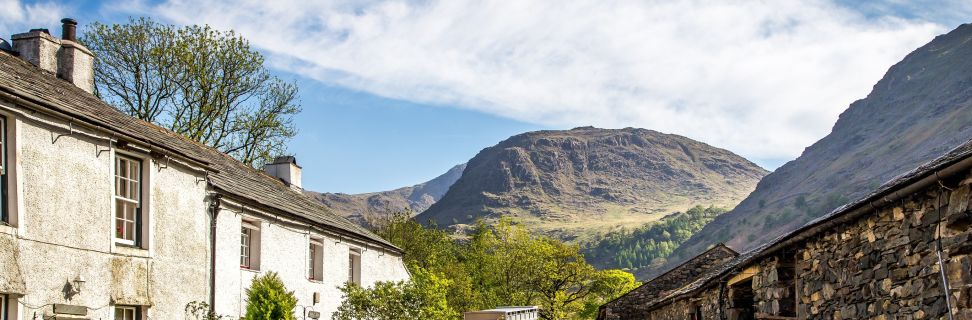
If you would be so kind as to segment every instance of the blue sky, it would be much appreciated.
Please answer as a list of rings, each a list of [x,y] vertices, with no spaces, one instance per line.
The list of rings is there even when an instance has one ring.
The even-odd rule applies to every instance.
[[[148,16],[174,24],[207,24],[239,32],[268,57],[268,64],[279,76],[299,82],[304,110],[296,120],[300,133],[289,146],[304,168],[304,187],[318,191],[352,193],[385,190],[425,181],[474,156],[478,151],[512,135],[530,130],[563,129],[588,125],[611,128],[640,127],[684,135],[740,154],[768,169],[774,169],[829,132],[839,113],[852,101],[864,97],[889,66],[914,49],[972,16],[972,4],[967,1],[730,1],[722,2],[674,1],[434,1],[174,0],[42,1],[0,0],[0,38],[37,26],[57,30],[60,17],[75,17],[81,22],[120,22],[131,16]]]

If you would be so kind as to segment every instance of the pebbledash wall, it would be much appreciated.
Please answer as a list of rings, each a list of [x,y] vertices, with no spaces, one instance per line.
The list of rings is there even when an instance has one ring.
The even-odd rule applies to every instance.
[[[185,304],[190,301],[206,301],[209,275],[208,222],[205,180],[174,165],[160,170],[157,162],[147,160],[142,172],[151,190],[144,191],[147,239],[144,249],[122,245],[114,240],[114,158],[117,150],[110,147],[107,137],[99,139],[99,133],[77,128],[73,134],[68,123],[6,103],[0,103],[0,111],[7,123],[8,191],[10,222],[0,228],[0,250],[5,261],[0,277],[8,283],[22,283],[21,288],[0,287],[0,293],[8,294],[7,319],[49,318],[54,315],[54,304],[85,306],[90,318],[112,319],[115,305],[145,306],[147,316],[182,315]],[[78,276],[85,280],[79,292],[71,292]],[[140,157],[137,152],[127,152],[131,156]]]
[[[352,250],[359,250],[361,258],[360,268],[360,285],[371,286],[377,281],[400,280],[408,279],[409,275],[401,260],[401,256],[375,249],[373,245],[352,240],[319,234],[288,219],[273,216],[242,206],[231,204],[224,197],[222,209],[218,219],[217,258],[218,269],[227,271],[217,271],[216,309],[225,314],[243,314],[245,310],[245,291],[253,277],[267,271],[276,271],[289,289],[295,291],[299,306],[298,315],[305,309],[321,312],[323,318],[328,318],[337,308],[341,301],[341,293],[338,288],[349,280],[349,258]],[[260,231],[260,262],[250,268],[240,268],[240,231],[244,219],[258,223]],[[308,276],[308,244],[312,237],[318,238],[324,252],[322,266],[324,271],[321,279],[310,280]],[[315,292],[319,295],[318,302],[313,302]]]
[[[13,37],[20,55],[0,50],[0,133],[2,205],[6,211],[0,220],[0,320],[49,319],[183,319],[189,302],[213,302],[216,313],[237,317],[246,310],[244,292],[253,277],[274,270],[298,299],[297,316],[312,310],[327,318],[342,300],[337,288],[350,279],[367,286],[379,281],[409,279],[400,250],[371,233],[331,213],[304,196],[284,179],[253,170],[223,154],[183,139],[170,132],[122,114],[90,94],[90,60],[81,55],[60,61],[64,50],[87,53],[80,45],[50,36],[44,29]],[[116,194],[117,157],[121,156],[140,161],[140,223],[134,225],[140,235],[133,242],[118,238]],[[249,267],[241,267],[241,230],[244,219],[259,228],[259,240],[252,245],[258,256]],[[216,211],[215,268],[212,261],[212,216]],[[320,245],[320,254],[311,259],[309,247],[312,239]],[[352,266],[351,251],[360,253],[359,261]],[[310,275],[309,266],[319,267],[319,276]],[[122,309],[132,311],[123,318],[116,317]],[[73,21],[67,20],[64,28],[73,28]]]
[[[970,208],[972,177],[972,140],[947,154],[889,182],[867,197],[841,208],[803,227],[708,271],[696,280],[656,297],[643,298],[628,294],[620,299],[641,306],[645,313],[635,314],[608,304],[601,308],[600,319],[948,319],[949,305],[953,319],[972,319],[972,212]]]

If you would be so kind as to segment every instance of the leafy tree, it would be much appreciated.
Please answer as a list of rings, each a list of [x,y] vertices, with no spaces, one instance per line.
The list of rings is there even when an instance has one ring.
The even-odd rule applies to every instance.
[[[449,280],[444,279],[422,269],[418,268],[409,282],[377,282],[372,288],[363,288],[351,282],[346,283],[341,289],[344,295],[344,300],[332,317],[333,320],[398,320],[421,319],[454,319],[459,317],[459,313],[449,306],[446,297]]]
[[[257,166],[285,152],[285,143],[297,133],[292,120],[299,111],[296,85],[273,76],[263,66],[264,58],[260,53],[250,48],[248,41],[231,31],[223,32],[204,26],[195,25],[182,27],[161,24],[147,18],[131,19],[125,24],[92,24],[84,33],[81,40],[96,54],[95,67],[96,93],[104,100],[134,117],[154,123],[231,155],[248,165]]]
[[[527,230],[505,218],[491,226],[479,221],[467,240],[455,241],[446,233],[433,227],[426,227],[408,218],[410,214],[404,213],[375,224],[376,232],[406,251],[405,262],[415,279],[427,274],[450,280],[444,286],[448,306],[457,312],[454,317],[440,317],[435,319],[457,319],[459,311],[479,310],[505,305],[541,305],[541,317],[545,319],[563,319],[590,318],[586,310],[608,300],[620,292],[630,290],[630,283],[616,279],[626,274],[633,283],[635,277],[618,269],[611,272],[598,271],[586,262],[578,246],[566,244],[555,239],[530,234]]]
[[[619,270],[614,269],[610,270],[605,270],[598,272],[590,290],[594,298],[586,300],[583,310],[579,314],[581,318],[591,319],[596,318],[598,309],[602,305],[621,296],[637,287],[641,286],[641,282],[636,281],[635,277],[630,273]]]
[[[245,291],[247,298],[247,305],[244,320],[294,320],[294,310],[297,304],[297,300],[292,291],[288,291],[282,281],[275,272],[268,272],[265,274],[254,278],[251,283],[250,287]]]

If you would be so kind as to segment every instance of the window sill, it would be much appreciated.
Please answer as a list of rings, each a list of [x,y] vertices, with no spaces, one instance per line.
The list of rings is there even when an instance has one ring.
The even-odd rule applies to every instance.
[[[120,254],[135,256],[144,257],[148,257],[149,253],[148,249],[133,245],[122,242],[115,242],[114,245],[115,247],[114,252]]]
[[[241,271],[245,271],[255,273],[260,273],[260,270],[258,269],[254,269],[241,266],[240,269]]]
[[[308,279],[308,282],[320,284],[323,284],[324,283],[323,280],[315,279]]]
[[[17,234],[17,227],[15,226],[10,225],[5,222],[0,222],[0,233],[15,235]]]

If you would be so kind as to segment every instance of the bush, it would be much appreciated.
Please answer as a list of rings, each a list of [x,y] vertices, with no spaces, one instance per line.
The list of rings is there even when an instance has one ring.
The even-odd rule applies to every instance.
[[[218,315],[211,311],[208,303],[199,301],[194,301],[187,304],[184,309],[185,313],[185,319],[196,320],[229,320],[231,317],[224,315]]]
[[[447,300],[447,288],[449,281],[418,268],[411,281],[387,282],[377,282],[372,288],[363,288],[351,282],[346,283],[341,289],[344,295],[344,300],[332,317],[333,320],[397,320],[420,319],[453,319],[459,317],[459,313],[449,306]]]
[[[287,291],[285,286],[275,272],[269,272],[264,275],[256,277],[252,280],[250,288],[246,289],[247,301],[247,305],[244,320],[294,320],[294,311],[297,301],[292,291]]]

